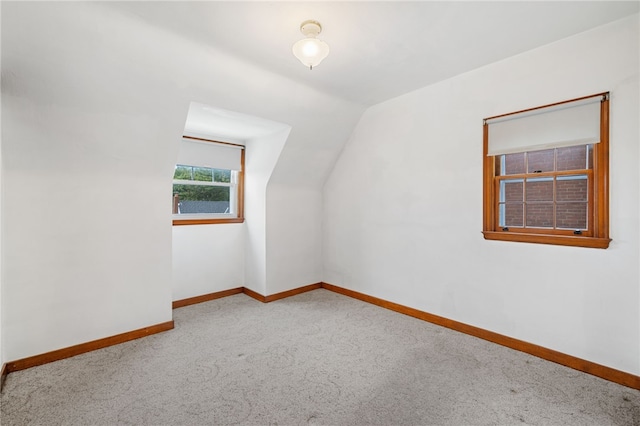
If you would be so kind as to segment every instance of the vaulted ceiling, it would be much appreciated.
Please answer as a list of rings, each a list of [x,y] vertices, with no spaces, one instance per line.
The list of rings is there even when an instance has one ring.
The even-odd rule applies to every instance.
[[[106,5],[163,29],[224,51],[273,73],[282,75],[332,95],[363,105],[370,105],[500,60],[638,12],[640,3],[636,1],[608,1],[592,2],[572,1],[552,2],[530,1],[496,2],[365,2],[222,2],[119,2]],[[300,22],[308,19],[319,20],[324,28],[319,37],[330,45],[331,51],[328,58],[313,70],[306,69],[291,54],[291,45],[304,36],[299,31]]]

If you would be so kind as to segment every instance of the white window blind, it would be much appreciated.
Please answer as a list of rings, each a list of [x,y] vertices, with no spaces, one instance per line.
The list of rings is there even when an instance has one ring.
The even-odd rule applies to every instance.
[[[511,153],[549,149],[553,148],[598,143],[600,139],[600,107],[602,95],[597,96],[509,115],[487,119],[488,131],[488,155],[492,156]]]
[[[226,145],[213,142],[198,141],[184,138],[180,141],[180,146],[177,164],[210,168],[233,170],[241,170],[241,153],[242,147],[230,145]]]

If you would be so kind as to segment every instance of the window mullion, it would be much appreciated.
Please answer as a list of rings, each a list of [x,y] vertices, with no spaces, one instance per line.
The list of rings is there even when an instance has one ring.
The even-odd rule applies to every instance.
[[[178,180],[174,179],[172,184],[185,185],[203,186],[222,187],[231,187],[232,185],[231,183],[219,182],[202,181],[184,180]]]
[[[524,177],[523,183],[524,181],[523,188],[523,228],[528,228],[527,217],[529,206],[529,204],[527,200],[527,187],[528,179]]]
[[[558,148],[554,149],[553,170],[554,174],[553,178],[552,191],[552,202],[553,206],[552,213],[553,217],[552,224],[554,230],[558,229],[557,226],[557,195],[556,197],[557,187],[556,185],[557,181],[557,172]]]
[[[552,191],[552,203],[553,207],[552,212],[553,217],[552,224],[554,230],[558,229],[557,226],[557,204],[556,189],[557,176],[553,176]]]
[[[529,170],[529,153],[525,151],[525,175],[523,178],[523,219],[522,217],[523,228],[527,228],[527,212],[528,208],[527,197],[527,181],[528,181],[527,177]]]

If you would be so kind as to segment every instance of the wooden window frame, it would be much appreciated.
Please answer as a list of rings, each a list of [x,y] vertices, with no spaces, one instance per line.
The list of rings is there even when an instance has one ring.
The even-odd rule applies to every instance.
[[[483,235],[486,240],[491,240],[521,242],[607,249],[611,240],[609,236],[609,92],[602,93],[493,117],[485,118],[483,126]],[[600,108],[600,143],[593,143],[593,162],[592,177],[589,184],[589,201],[588,205],[589,217],[592,222],[589,231],[579,235],[573,235],[570,231],[566,232],[539,228],[518,228],[510,227],[503,230],[498,224],[498,179],[496,179],[496,160],[497,156],[488,156],[489,140],[489,127],[488,120],[568,103],[597,96],[602,96]],[[541,173],[536,175],[542,177],[548,173]],[[554,176],[564,172],[554,172]]]
[[[245,147],[241,145],[225,142],[187,136],[183,136],[184,138],[207,142],[211,142],[221,144],[238,146],[242,146],[240,156],[241,168],[238,172],[237,197],[238,214],[237,217],[229,218],[208,218],[186,219],[173,219],[172,222],[173,226],[195,225],[214,224],[244,223],[244,182],[245,160]]]

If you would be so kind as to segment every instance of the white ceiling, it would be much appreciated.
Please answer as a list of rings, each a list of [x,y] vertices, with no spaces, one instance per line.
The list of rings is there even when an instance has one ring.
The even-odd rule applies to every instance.
[[[236,112],[226,110],[195,102],[191,102],[188,113],[183,134],[188,136],[201,137],[229,142],[233,142],[243,144],[248,140],[272,134],[287,129],[289,126],[269,120]]]
[[[335,96],[364,105],[371,105],[485,65],[638,12],[640,2],[636,1],[489,2],[364,2],[223,2],[125,2],[108,4],[127,14],[212,47],[223,50],[274,73],[279,74]],[[311,72],[292,56],[291,47],[302,35],[299,31],[300,22],[308,19],[319,20],[324,28],[320,37],[330,45],[331,51],[328,57]]]

